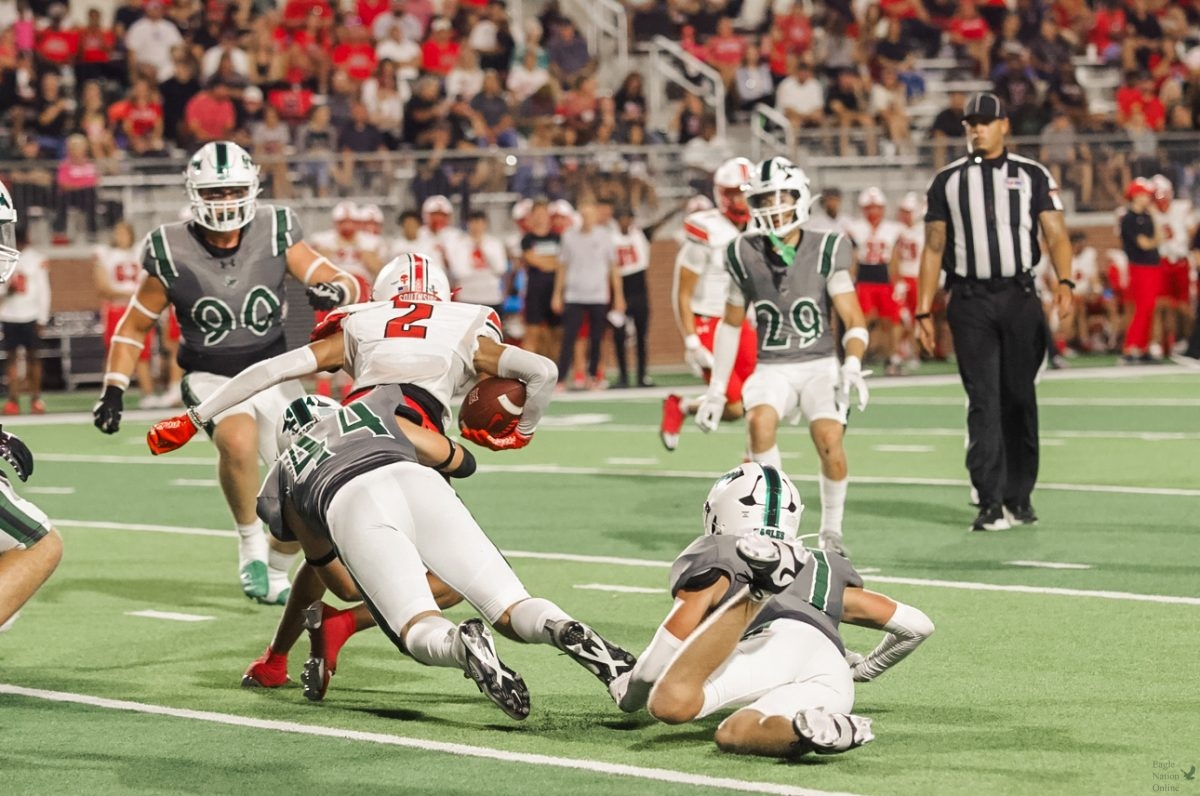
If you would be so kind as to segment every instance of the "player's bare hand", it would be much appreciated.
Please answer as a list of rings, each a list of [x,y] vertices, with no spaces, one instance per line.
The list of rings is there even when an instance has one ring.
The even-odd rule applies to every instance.
[[[158,455],[176,450],[186,444],[198,432],[198,425],[190,413],[177,416],[155,423],[147,433],[147,443],[153,455]]]
[[[1074,303],[1074,292],[1069,284],[1059,284],[1054,295],[1054,302],[1060,323],[1068,321],[1073,315],[1075,310]]]
[[[916,321],[915,327],[916,337],[923,350],[931,355],[935,353],[936,342],[934,325],[932,317],[924,317]]]
[[[124,390],[112,384],[106,386],[101,397],[94,406],[92,412],[95,426],[105,434],[114,434],[119,430],[123,407],[123,396]]]

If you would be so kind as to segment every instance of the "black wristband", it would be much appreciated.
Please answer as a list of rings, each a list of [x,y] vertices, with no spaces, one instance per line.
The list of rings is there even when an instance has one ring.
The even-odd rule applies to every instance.
[[[1072,289],[1072,290],[1076,287],[1076,283],[1072,279],[1068,278],[1061,278],[1057,281],[1059,285],[1065,285]]]
[[[932,312],[925,312],[923,313],[919,313],[914,316],[914,320],[919,321],[928,318],[932,317]]]

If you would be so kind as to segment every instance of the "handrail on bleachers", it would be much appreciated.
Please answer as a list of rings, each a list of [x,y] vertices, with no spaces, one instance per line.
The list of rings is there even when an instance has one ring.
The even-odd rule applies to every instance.
[[[617,72],[623,76],[628,72],[630,67],[629,44],[629,22],[625,7],[615,0],[568,0],[567,4],[575,13],[570,14],[573,19],[583,18],[587,20],[582,32],[587,41],[590,54],[604,62],[615,60]],[[604,45],[611,44],[611,53]]]
[[[786,157],[795,160],[796,154],[797,135],[793,126],[784,114],[767,104],[759,103],[754,106],[751,121],[751,147],[752,159],[757,162],[763,159],[766,153],[781,153]]]
[[[650,44],[651,69],[648,81],[650,92],[650,106],[661,111],[667,109],[666,82],[676,84],[698,95],[713,112],[717,129],[717,136],[723,139],[726,135],[726,116],[725,109],[726,95],[724,83],[719,73],[712,67],[690,54],[677,43],[660,35],[653,38]]]

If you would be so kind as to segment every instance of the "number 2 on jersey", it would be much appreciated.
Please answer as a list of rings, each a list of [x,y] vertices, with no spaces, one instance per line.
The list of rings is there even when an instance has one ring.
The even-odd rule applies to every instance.
[[[428,329],[418,323],[430,319],[433,311],[433,305],[426,303],[419,303],[393,298],[393,304],[396,309],[404,311],[403,314],[389,320],[385,327],[384,336],[388,338],[413,338],[424,339],[427,335]]]

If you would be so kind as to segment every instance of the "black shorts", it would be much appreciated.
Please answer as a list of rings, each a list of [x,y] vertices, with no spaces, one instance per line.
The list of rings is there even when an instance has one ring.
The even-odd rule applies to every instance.
[[[13,351],[19,348],[24,348],[28,351],[37,351],[40,347],[40,338],[37,333],[37,322],[18,323],[2,322],[3,339],[3,350],[9,352]]]
[[[554,290],[555,274],[530,267],[527,271],[527,281],[525,291],[524,313],[526,325],[546,324],[552,326],[558,325],[561,318],[550,309]]]

